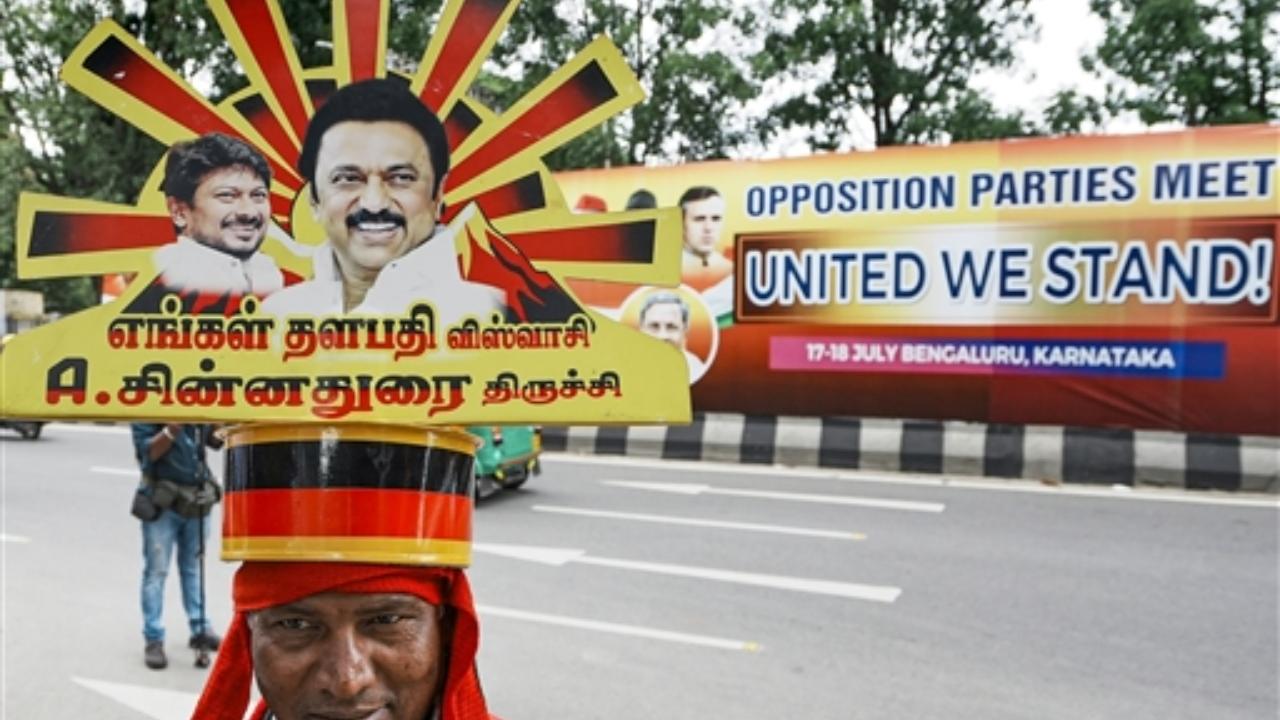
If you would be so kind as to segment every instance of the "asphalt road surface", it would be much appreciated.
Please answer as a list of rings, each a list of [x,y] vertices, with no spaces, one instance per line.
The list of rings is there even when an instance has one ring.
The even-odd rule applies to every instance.
[[[524,488],[483,502],[478,512],[473,582],[482,617],[481,673],[492,710],[507,720],[774,718],[954,720],[1209,719],[1273,720],[1280,716],[1279,508],[1274,497],[1047,487],[1025,483],[547,456],[544,471]],[[51,425],[39,442],[0,435],[3,477],[0,580],[3,584],[2,718],[186,719],[207,672],[193,668],[174,570],[165,600],[171,667],[159,673],[143,667],[139,602],[141,531],[126,510],[137,476],[125,427]],[[230,619],[230,565],[209,561],[209,613],[220,628]]]

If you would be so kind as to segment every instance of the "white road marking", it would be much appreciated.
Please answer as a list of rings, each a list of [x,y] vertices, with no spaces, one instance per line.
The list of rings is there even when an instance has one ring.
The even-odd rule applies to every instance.
[[[656,563],[590,556],[583,550],[578,549],[475,543],[472,548],[476,552],[540,563],[559,567],[571,562],[582,564],[730,583],[888,603],[894,602],[902,592],[901,588],[742,572],[712,568]]]
[[[556,548],[484,543],[473,543],[472,548],[474,552],[484,553],[559,567],[585,556],[586,550],[563,548]]]
[[[602,480],[602,484],[630,489],[691,495],[709,494],[714,495],[813,503],[856,506],[919,512],[940,513],[946,508],[942,503],[891,500],[822,494],[791,493],[730,488],[716,488],[708,485],[614,480]]]
[[[721,521],[708,519],[632,513],[593,509],[545,505],[534,505],[531,509],[535,511],[580,516],[687,526],[716,528],[845,540],[865,540],[867,535],[859,533],[751,523]]]
[[[140,477],[140,470],[136,468],[120,468],[101,466],[91,466],[90,471],[95,473],[136,477]]]
[[[31,542],[29,538],[22,536],[0,533],[0,542],[15,543],[23,544]]]
[[[1049,494],[1122,500],[1271,508],[1280,510],[1280,499],[1240,493],[1226,495],[1172,488],[1138,487],[1121,493],[1105,488],[1067,484],[1047,484],[1031,479],[992,479],[970,476],[944,475],[927,475],[886,471],[807,468],[778,465],[739,464],[710,461],[663,460],[628,456],[597,456],[568,453],[545,452],[542,459],[556,463],[685,471],[698,473],[800,478],[853,482],[1040,494]]]
[[[85,423],[56,422],[48,426],[59,431],[101,434],[111,434],[124,435],[131,434],[131,430],[128,424],[110,425],[106,425]]]
[[[477,609],[481,616],[500,617],[628,636],[720,649],[750,652],[758,652],[762,649],[758,643],[662,630],[638,626],[560,616],[484,605],[478,605]]]
[[[79,685],[99,693],[154,720],[186,720],[190,717],[198,699],[198,695],[193,693],[97,680],[72,676],[72,680]]]

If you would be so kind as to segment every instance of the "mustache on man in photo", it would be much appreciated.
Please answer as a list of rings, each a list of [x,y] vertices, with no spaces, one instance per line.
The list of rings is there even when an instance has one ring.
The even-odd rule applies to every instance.
[[[402,228],[406,227],[406,219],[403,215],[386,209],[375,212],[361,209],[348,215],[346,219],[346,226],[353,229],[362,224],[385,224],[390,223]]]
[[[262,215],[256,214],[238,214],[224,219],[221,224],[222,228],[227,228],[242,227],[252,229],[260,229],[263,225],[265,221]]]

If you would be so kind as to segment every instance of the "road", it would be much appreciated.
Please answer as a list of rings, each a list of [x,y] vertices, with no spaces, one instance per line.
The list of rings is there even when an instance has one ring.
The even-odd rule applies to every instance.
[[[482,617],[481,673],[492,710],[509,720],[734,718],[1058,720],[1124,718],[1269,720],[1280,716],[1279,509],[1274,497],[1045,487],[1039,484],[548,456],[545,472],[524,489],[485,501],[478,510],[473,581]],[[139,605],[140,532],[126,511],[137,474],[123,427],[52,425],[36,443],[0,435],[2,470],[3,718],[186,719],[207,671],[192,668],[174,573],[166,600],[171,667],[160,673],[143,667]],[[229,620],[230,565],[209,563],[210,613],[218,627]]]

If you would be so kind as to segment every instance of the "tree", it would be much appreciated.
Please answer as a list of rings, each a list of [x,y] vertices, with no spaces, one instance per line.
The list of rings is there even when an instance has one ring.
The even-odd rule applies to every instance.
[[[553,0],[525,0],[517,11],[474,90],[479,99],[500,110],[510,105],[596,37],[605,33],[618,45],[649,96],[640,105],[547,157],[552,169],[641,164],[648,160],[700,160],[726,157],[731,150],[759,134],[741,106],[759,89],[739,40],[757,21],[749,9],[729,0],[587,0],[575,6]]]
[[[1189,126],[1245,122],[1261,122],[1276,118],[1280,109],[1280,21],[1280,0],[1091,0],[1091,7],[1106,23],[1105,37],[1095,53],[1085,59],[1091,66],[1107,68],[1128,83],[1111,87],[1108,100],[1112,110],[1135,110],[1142,121],[1149,124],[1173,120]]]
[[[772,0],[772,14],[757,63],[764,75],[779,74],[788,86],[809,89],[781,100],[770,111],[772,133],[799,126],[808,133],[812,147],[836,150],[849,135],[851,125],[865,117],[871,121],[876,146],[940,141],[956,130],[967,138],[993,137],[1009,127],[1021,129],[1021,120],[993,112],[989,103],[969,89],[970,79],[983,70],[1011,65],[1013,46],[1034,29],[1026,0]]]
[[[1042,133],[1017,110],[1005,114],[996,109],[992,102],[976,91],[968,90],[957,96],[953,105],[942,109],[938,118],[934,122],[952,142],[961,142],[1032,136]]]
[[[1059,90],[1052,98],[1044,110],[1043,132],[1056,135],[1080,132],[1083,129],[1091,127],[1095,128],[1101,125],[1107,115],[1104,105],[1099,100],[1076,89]]]

